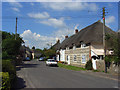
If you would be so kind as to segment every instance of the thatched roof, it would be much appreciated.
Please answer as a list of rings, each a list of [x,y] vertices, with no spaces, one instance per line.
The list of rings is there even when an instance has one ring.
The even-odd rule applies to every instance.
[[[100,20],[96,22],[91,25],[88,26],[84,28],[77,33],[65,39],[61,44],[59,49],[62,48],[63,49],[67,47],[72,47],[74,43],[76,46],[79,46],[81,41],[87,44],[88,43],[95,44],[93,43],[102,44],[103,42],[103,24]],[[109,28],[110,27],[105,26],[105,31],[107,35],[107,33],[110,34],[114,34],[116,33]]]
[[[60,47],[60,41],[59,40],[50,48],[55,48],[53,49],[58,50]]]

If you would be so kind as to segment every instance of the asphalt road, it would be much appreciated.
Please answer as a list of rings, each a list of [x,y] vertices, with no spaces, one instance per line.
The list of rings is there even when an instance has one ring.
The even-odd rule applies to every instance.
[[[57,67],[52,67],[46,66],[44,61],[39,61],[33,60],[31,61],[25,61],[22,67],[19,67],[17,70],[17,74],[19,78],[18,77],[18,82],[16,86],[16,87],[21,89],[26,88],[117,88],[118,86],[118,81],[109,79],[110,78],[104,78],[92,75],[89,74],[82,71],[74,71],[61,68]]]

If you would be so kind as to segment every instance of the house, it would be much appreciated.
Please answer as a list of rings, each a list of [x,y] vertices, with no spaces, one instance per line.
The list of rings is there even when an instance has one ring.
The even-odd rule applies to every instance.
[[[84,67],[86,63],[88,60],[92,60],[94,70],[95,69],[97,69],[96,64],[96,60],[103,60],[104,51],[103,42],[103,24],[100,20],[84,28],[79,31],[76,28],[75,32],[76,33],[69,37],[67,36],[65,36],[65,39],[60,45],[58,50],[57,48],[57,52],[59,52],[57,55],[59,61],[62,61],[67,63],[71,65],[79,66]],[[110,27],[105,26],[105,33],[107,34],[111,34],[115,35],[116,33],[109,28]],[[112,53],[111,48],[109,53],[109,49],[111,47],[108,47],[106,45],[106,49],[109,54]]]
[[[34,49],[30,50],[32,51],[32,57],[33,59],[38,58],[41,56],[41,51]]]
[[[56,53],[56,56],[57,58],[56,57],[57,61],[60,61],[59,52],[60,45],[60,41],[59,38],[56,42],[56,44],[55,44],[50,48],[55,49]]]
[[[28,58],[32,59],[32,52],[29,47],[27,47],[24,45],[20,47],[21,56],[23,59],[23,61],[26,57],[30,57]]]

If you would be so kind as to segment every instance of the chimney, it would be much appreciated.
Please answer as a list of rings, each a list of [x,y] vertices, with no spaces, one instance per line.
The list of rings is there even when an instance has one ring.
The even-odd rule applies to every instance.
[[[75,29],[75,34],[78,33],[78,29]]]
[[[57,43],[60,43],[60,40],[58,38]]]
[[[69,37],[67,36],[65,36],[65,39]]]

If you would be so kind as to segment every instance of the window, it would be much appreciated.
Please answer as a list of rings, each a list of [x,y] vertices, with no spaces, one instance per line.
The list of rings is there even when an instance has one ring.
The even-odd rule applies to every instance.
[[[68,60],[68,54],[67,56],[67,62]]]
[[[86,63],[86,56],[84,55],[82,55],[82,63]]]
[[[81,48],[86,47],[86,43],[85,45],[83,42],[79,42],[81,43]]]
[[[66,47],[66,50],[69,50],[69,47]]]
[[[76,48],[75,44],[73,47],[73,50],[77,49]]]
[[[74,55],[74,61],[78,61],[76,59],[76,55]]]

